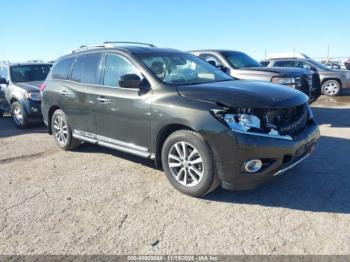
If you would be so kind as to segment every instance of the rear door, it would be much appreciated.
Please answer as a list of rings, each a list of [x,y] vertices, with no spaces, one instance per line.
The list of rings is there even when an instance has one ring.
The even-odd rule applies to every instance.
[[[71,126],[75,133],[89,137],[96,133],[96,123],[95,112],[97,93],[99,88],[100,68],[101,70],[102,53],[88,53],[77,56],[73,64],[70,76],[68,77],[68,81],[64,81],[60,88],[59,92],[62,97],[61,106],[68,117]]]
[[[97,132],[99,136],[99,140],[103,140],[109,143],[141,151],[147,152],[150,147],[151,111],[151,106],[150,99],[153,95],[151,90],[144,92],[138,89],[123,88],[119,86],[120,77],[126,74],[138,74],[142,80],[143,77],[136,65],[132,63],[129,59],[121,55],[113,53],[106,53],[104,63],[104,68],[101,81],[103,86],[99,88],[99,93],[97,99],[96,110]]]

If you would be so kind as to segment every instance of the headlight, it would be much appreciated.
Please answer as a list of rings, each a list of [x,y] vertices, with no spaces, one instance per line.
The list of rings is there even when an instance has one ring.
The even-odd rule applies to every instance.
[[[40,92],[30,92],[26,93],[26,98],[29,99],[37,101],[41,101],[41,96]]]
[[[231,129],[238,131],[243,131],[245,132],[253,128],[258,129],[260,129],[261,125],[260,120],[257,116],[248,114],[236,114],[238,115],[230,114],[226,114],[224,117],[224,121],[228,124]]]
[[[253,135],[278,138],[292,140],[291,136],[285,135],[281,135],[275,126],[271,125],[267,125],[263,120],[262,117],[254,113],[254,110],[250,109],[236,109],[237,113],[226,112],[225,110],[211,110],[211,113],[220,121],[224,122],[231,130],[235,132],[248,134]]]
[[[287,85],[294,87],[296,86],[297,79],[293,77],[273,77],[271,81],[274,83],[278,84]]]

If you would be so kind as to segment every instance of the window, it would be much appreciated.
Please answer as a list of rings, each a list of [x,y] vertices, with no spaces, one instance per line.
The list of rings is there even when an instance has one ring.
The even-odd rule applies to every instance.
[[[8,80],[8,71],[6,67],[0,67],[0,78],[4,78],[4,79]]]
[[[233,78],[199,58],[190,54],[178,52],[172,53],[160,53],[139,55],[139,57],[142,61],[161,81],[169,84],[182,85],[187,85],[204,83],[233,80]]]
[[[51,65],[22,65],[18,66],[11,66],[11,78],[13,82],[25,82],[40,81],[44,81],[46,78],[51,68]]]
[[[218,67],[223,65],[222,64],[218,58],[213,55],[209,54],[200,54],[199,57],[205,61],[208,62],[213,62],[216,64],[212,64]]]
[[[294,61],[277,61],[274,63],[274,67],[296,67],[296,62]]]
[[[246,54],[241,52],[237,52],[229,51],[231,52],[226,52],[222,53],[225,58],[226,58],[228,62],[233,68],[237,69],[255,67],[262,67],[262,65],[258,62]]]
[[[93,53],[91,54],[84,54],[77,57],[75,62],[74,63],[72,71],[71,80],[77,82],[88,84],[98,84],[99,80],[99,72],[100,62],[102,57],[102,53]]]
[[[299,62],[298,65],[298,67],[303,68],[309,70],[313,67],[308,63],[304,62]]]
[[[68,73],[70,72],[71,66],[74,60],[74,57],[69,57],[71,58],[66,58],[61,60],[56,63],[55,64],[52,70],[52,77],[55,79],[67,79]]]
[[[106,86],[118,87],[119,85],[119,81],[121,76],[128,74],[135,74],[139,75],[139,70],[138,72],[137,68],[124,58],[122,56],[113,54],[108,54],[106,58],[105,67],[105,71],[103,83]]]

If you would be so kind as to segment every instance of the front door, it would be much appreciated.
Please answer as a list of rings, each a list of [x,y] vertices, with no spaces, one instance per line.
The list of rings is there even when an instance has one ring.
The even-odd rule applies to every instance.
[[[117,54],[106,54],[104,64],[104,72],[102,82],[103,87],[100,87],[97,99],[96,110],[97,133],[100,140],[120,146],[130,148],[141,151],[148,151],[150,147],[151,111],[151,106],[150,101],[153,91],[143,92],[139,89],[121,88],[119,84],[120,77],[126,74],[137,74],[142,78],[140,71],[126,58]]]

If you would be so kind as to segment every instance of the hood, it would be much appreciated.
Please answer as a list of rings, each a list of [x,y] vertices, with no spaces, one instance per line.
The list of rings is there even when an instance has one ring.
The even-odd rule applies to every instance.
[[[177,88],[180,95],[194,99],[213,102],[222,104],[228,107],[273,108],[283,108],[292,107],[307,103],[308,99],[303,93],[292,88],[280,85],[273,84],[266,82],[239,80],[232,81],[216,82],[211,83],[191,85],[179,86]]]
[[[40,90],[40,85],[44,82],[42,81],[36,81],[34,82],[15,82],[14,84],[19,87],[23,89],[27,92],[39,92]]]
[[[263,72],[275,74],[283,76],[301,76],[309,72],[308,71],[308,70],[300,68],[286,67],[248,67],[250,68],[245,68],[239,69],[245,71],[259,72]]]

